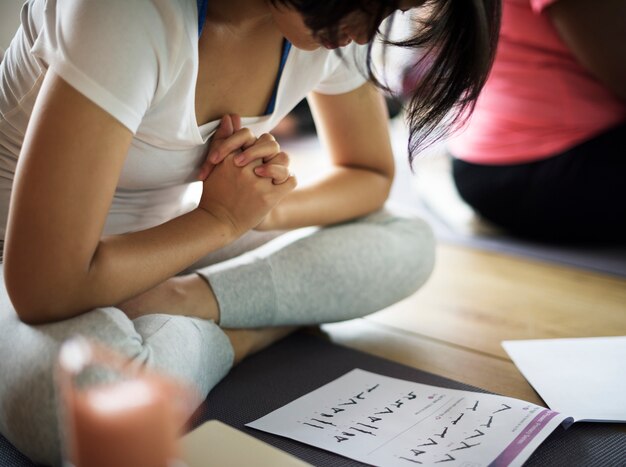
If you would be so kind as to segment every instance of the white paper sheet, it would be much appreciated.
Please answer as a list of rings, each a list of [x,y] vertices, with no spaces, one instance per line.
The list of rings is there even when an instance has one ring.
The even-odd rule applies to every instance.
[[[570,415],[577,421],[626,422],[626,336],[616,337],[557,339],[504,341],[502,345],[525,377],[551,409]]]
[[[500,396],[435,387],[388,377],[356,369],[330,383],[247,425],[254,428],[300,441],[371,465],[390,466],[439,465],[467,467],[521,465],[548,435],[561,423],[568,422],[567,417],[531,403]]]

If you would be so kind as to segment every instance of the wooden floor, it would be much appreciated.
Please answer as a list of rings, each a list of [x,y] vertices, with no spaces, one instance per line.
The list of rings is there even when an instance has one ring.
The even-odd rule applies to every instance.
[[[600,274],[498,253],[440,243],[435,270],[428,283],[413,296],[387,309],[362,319],[321,327],[334,342],[497,393],[545,405],[508,357],[501,345],[502,340],[626,335],[626,280]],[[302,183],[328,168],[328,162],[317,141],[311,138],[282,145],[292,156],[292,165]],[[399,169],[396,181],[401,202],[414,182],[405,163],[406,130],[400,121],[390,124]],[[422,157],[417,171],[429,178],[441,178],[441,165],[427,157]]]
[[[517,369],[501,346],[502,340],[626,335],[626,280],[506,255],[442,244],[438,248],[438,259],[434,273],[427,284],[407,300],[366,318],[322,326],[332,341],[414,367],[501,394],[545,405]]]

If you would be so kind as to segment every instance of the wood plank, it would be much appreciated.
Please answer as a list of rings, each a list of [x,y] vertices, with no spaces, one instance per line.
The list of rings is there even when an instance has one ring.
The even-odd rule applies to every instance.
[[[329,337],[334,342],[415,368],[488,390],[492,392],[521,399],[544,406],[542,400],[510,361],[451,346],[363,319],[323,325],[322,329]]]
[[[494,356],[508,358],[500,344],[502,340],[626,335],[626,281],[620,278],[523,259],[498,253],[474,250],[463,247],[442,244],[438,248],[438,260],[433,276],[421,290],[406,300],[367,318],[374,322],[409,331],[431,338]]]
[[[516,368],[500,345],[501,340],[626,335],[626,280],[534,260],[444,244],[438,246],[438,258],[433,277],[419,292],[402,302],[364,319],[322,326],[333,341],[416,368],[489,390],[493,392],[545,405]],[[293,166],[301,183],[305,184],[328,167],[327,159],[317,144],[309,140],[284,150],[291,150]],[[619,429],[626,432],[626,425],[620,425]],[[433,178],[432,169],[426,176]]]

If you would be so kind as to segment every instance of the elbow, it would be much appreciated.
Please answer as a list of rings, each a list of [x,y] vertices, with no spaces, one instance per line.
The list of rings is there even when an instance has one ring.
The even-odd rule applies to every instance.
[[[595,77],[618,99],[623,103],[626,103],[626,73],[614,72],[616,73],[606,73],[602,74],[598,73],[595,73]]]
[[[9,296],[19,319],[24,323],[30,325],[38,325],[47,324],[64,320],[78,315],[84,312],[78,310],[74,307],[68,306],[64,306],[61,301],[52,299],[48,300],[35,300],[16,294],[9,293]]]
[[[391,192],[392,187],[395,177],[395,166],[392,154],[385,159],[388,161],[386,164],[382,165],[375,170],[375,172],[379,177],[381,196],[383,197],[382,204],[384,204],[388,198]]]
[[[79,314],[71,303],[72,293],[70,289],[47,284],[43,281],[37,281],[26,277],[5,264],[4,275],[4,280],[8,296],[19,319],[23,322],[30,325],[40,325],[62,320]]]
[[[365,210],[363,214],[367,214],[382,210],[385,206],[386,202],[388,201],[392,186],[393,178],[379,172],[377,172],[375,177],[371,178],[367,185],[367,190],[365,195],[360,201],[368,200],[362,204]]]
[[[59,308],[52,305],[47,300],[35,297],[35,293],[30,296],[17,288],[9,286],[9,282],[7,280],[7,292],[17,316],[23,323],[31,325],[39,325],[54,322],[63,319]]]
[[[394,177],[393,171],[389,172],[385,171],[386,172],[377,172],[378,176],[377,182],[377,192],[379,193],[378,200],[378,204],[377,209],[382,209],[384,206],[390,195],[393,183]]]
[[[620,83],[620,85],[615,87],[614,91],[618,97],[622,102],[626,104],[626,86],[624,83]]]
[[[366,175],[363,184],[367,193],[367,197],[374,211],[383,208],[390,195],[395,175],[393,164],[387,164],[379,166],[350,166],[349,168],[359,171]]]
[[[55,321],[53,318],[46,316],[42,313],[37,310],[28,308],[20,307],[15,307],[15,310],[18,317],[23,323],[30,325],[41,325],[51,323]]]
[[[37,325],[49,323],[55,321],[49,310],[39,304],[33,303],[33,300],[23,296],[20,292],[13,291],[7,287],[7,291],[12,304],[17,316],[23,323],[31,325]]]

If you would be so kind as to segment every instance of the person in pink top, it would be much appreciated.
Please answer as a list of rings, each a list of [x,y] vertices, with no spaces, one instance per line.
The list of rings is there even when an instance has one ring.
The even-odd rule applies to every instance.
[[[619,0],[592,2],[582,0],[504,0],[500,39],[493,69],[466,129],[450,142],[449,149],[453,156],[453,176],[460,195],[483,217],[517,235],[549,241],[609,241],[626,242],[626,46],[626,2]]]

